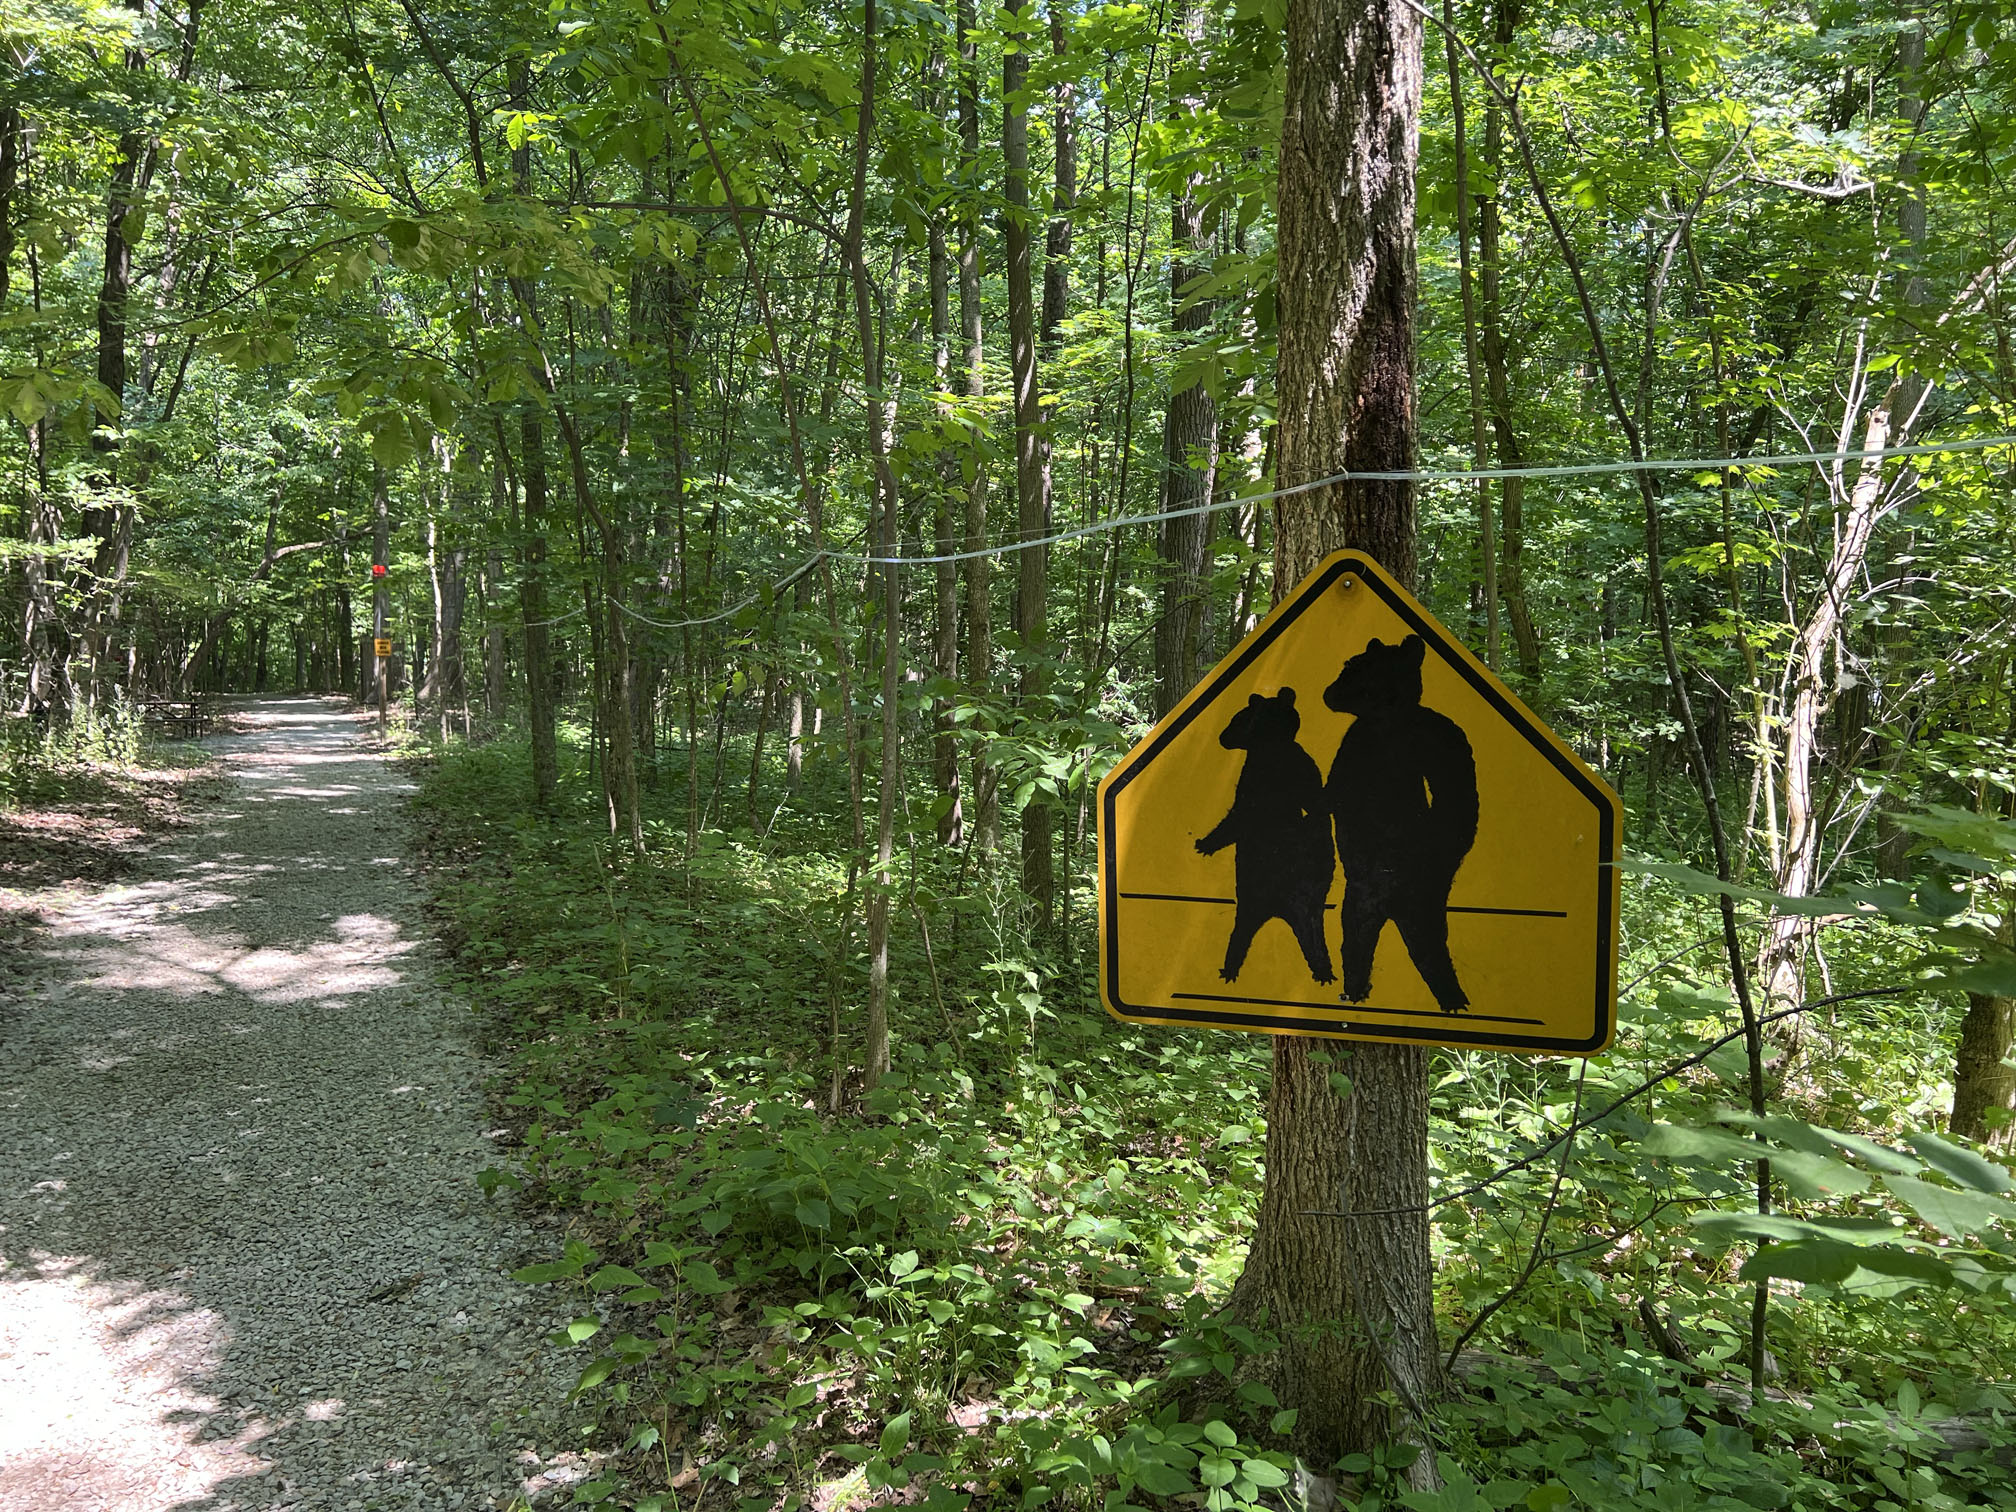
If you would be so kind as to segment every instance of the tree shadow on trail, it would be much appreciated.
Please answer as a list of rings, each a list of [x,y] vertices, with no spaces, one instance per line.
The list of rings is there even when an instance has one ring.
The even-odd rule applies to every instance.
[[[38,950],[37,972],[0,1020],[0,1102],[10,1133],[0,1144],[0,1507],[172,1507],[177,1512],[230,1512],[300,1499],[500,1505],[527,1490],[561,1497],[586,1467],[553,1454],[570,1378],[543,1342],[552,1302],[507,1278],[548,1246],[507,1204],[483,1198],[474,1177],[492,1159],[465,1010],[435,996],[395,833],[397,780],[355,742],[350,720],[306,699],[253,708],[259,730],[233,742],[238,789],[207,827],[163,848],[156,879],[66,906]]]

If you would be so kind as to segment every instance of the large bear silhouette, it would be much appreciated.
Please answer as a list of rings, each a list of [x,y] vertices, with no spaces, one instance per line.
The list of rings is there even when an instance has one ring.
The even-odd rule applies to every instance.
[[[1417,634],[1391,646],[1377,639],[1347,661],[1322,697],[1329,709],[1354,716],[1329,771],[1325,792],[1345,881],[1340,962],[1343,1001],[1360,1004],[1369,996],[1377,944],[1387,919],[1395,922],[1413,963],[1444,1013],[1464,1013],[1469,1005],[1448,952],[1447,905],[1454,877],[1475,840],[1479,810],[1474,757],[1466,736],[1454,720],[1420,705],[1425,644]]]
[[[1208,834],[1194,842],[1198,853],[1208,856],[1235,845],[1235,918],[1220,975],[1225,982],[1236,981],[1256,932],[1269,919],[1282,918],[1293,931],[1316,983],[1335,981],[1322,917],[1335,869],[1321,774],[1313,758],[1296,741],[1300,720],[1293,688],[1283,688],[1272,698],[1253,693],[1219,736],[1223,748],[1246,750],[1231,810]]]

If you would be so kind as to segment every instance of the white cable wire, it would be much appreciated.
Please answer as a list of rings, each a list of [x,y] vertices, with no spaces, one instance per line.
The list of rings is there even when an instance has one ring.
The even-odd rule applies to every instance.
[[[524,628],[548,626],[560,623],[586,612],[586,604],[575,608],[562,615],[545,620],[530,622]]]
[[[1860,450],[1790,453],[1728,458],[1651,459],[1504,468],[1341,472],[1289,487],[1166,511],[1119,516],[1037,538],[951,554],[920,556],[878,556],[860,552],[828,551],[813,554],[767,591],[772,598],[797,582],[823,558],[876,566],[941,565],[1015,553],[1131,526],[1144,525],[1287,498],[1345,481],[1397,481],[1425,483],[1597,476],[1649,471],[1687,471],[1766,467],[1973,452],[2016,445],[2016,433],[1986,438]],[[759,591],[718,614],[679,621],[660,621],[618,604],[625,616],[660,629],[696,628],[730,619],[767,596]]]
[[[733,617],[744,609],[762,600],[766,595],[760,592],[749,596],[730,608],[710,616],[678,621],[663,621],[652,618],[630,608],[619,601],[616,607],[629,618],[662,629],[680,629],[708,625]],[[815,566],[824,557],[839,557],[843,554],[827,552],[815,554],[768,590],[768,595],[773,597],[794,584]]]
[[[1655,471],[1758,467],[1979,451],[2000,446],[2016,446],[2016,434],[1965,441],[1863,450],[1800,453],[1716,459],[1655,459],[1511,468],[1342,472],[1287,488],[1156,513],[1120,516],[1039,538],[977,550],[944,555],[884,557],[854,553],[828,553],[836,559],[877,565],[927,565],[957,562],[1022,551],[1134,525],[1154,523],[1283,498],[1346,481],[1456,482],[1516,478],[1550,478]]]

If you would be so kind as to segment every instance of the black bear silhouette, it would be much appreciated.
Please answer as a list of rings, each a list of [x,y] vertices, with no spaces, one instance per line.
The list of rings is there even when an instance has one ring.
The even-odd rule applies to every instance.
[[[1377,639],[1348,661],[1323,696],[1329,709],[1355,716],[1331,765],[1325,792],[1345,881],[1340,959],[1343,1001],[1358,1003],[1369,997],[1377,942],[1388,918],[1396,924],[1410,957],[1443,1013],[1462,1013],[1470,1007],[1448,951],[1447,906],[1452,883],[1476,836],[1479,809],[1474,757],[1468,739],[1454,720],[1420,705],[1425,644],[1417,634],[1390,646]]]
[[[1334,981],[1322,915],[1335,870],[1320,770],[1296,739],[1300,724],[1293,688],[1283,688],[1272,699],[1255,693],[1220,734],[1221,746],[1246,751],[1231,810],[1208,834],[1196,841],[1196,850],[1205,856],[1235,845],[1235,918],[1220,977],[1227,982],[1236,981],[1256,932],[1269,919],[1282,918],[1293,930],[1316,983]]]

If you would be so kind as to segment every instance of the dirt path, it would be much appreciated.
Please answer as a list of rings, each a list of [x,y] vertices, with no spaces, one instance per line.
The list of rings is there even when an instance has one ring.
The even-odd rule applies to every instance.
[[[505,1272],[553,1250],[501,1201],[485,1201],[473,1178],[490,1160],[470,1010],[431,984],[432,956],[402,850],[401,779],[360,741],[360,726],[331,701],[286,699],[239,705],[239,733],[216,739],[234,786],[206,823],[173,836],[144,865],[143,879],[62,906],[38,964],[0,993],[0,1512],[225,1512],[253,1508],[489,1509],[554,1499],[582,1472],[563,1445],[565,1378],[541,1335],[559,1321]]]

